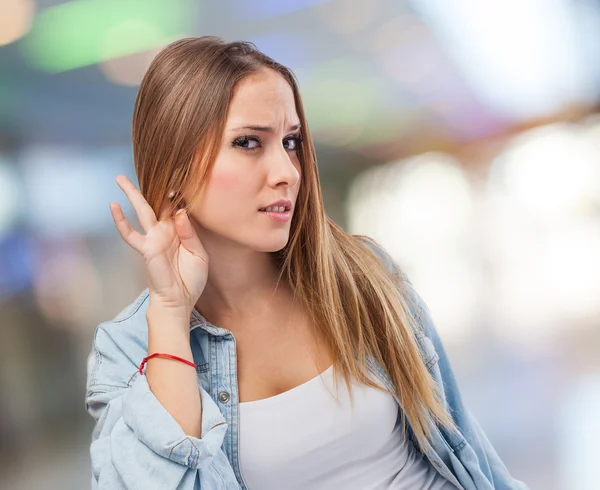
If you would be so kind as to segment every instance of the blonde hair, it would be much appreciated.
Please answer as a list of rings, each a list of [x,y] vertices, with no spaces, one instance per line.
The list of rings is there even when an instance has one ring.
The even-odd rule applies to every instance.
[[[429,418],[450,428],[454,423],[443,407],[436,384],[425,365],[418,346],[401,274],[391,274],[364,242],[370,238],[349,235],[325,215],[314,148],[296,78],[292,71],[260,52],[251,42],[227,43],[216,36],[181,39],[169,45],[156,56],[141,83],[134,109],[132,133],[135,168],[141,192],[157,214],[166,206],[191,208],[200,194],[218,152],[229,105],[237,85],[243,78],[266,68],[279,72],[292,88],[303,137],[297,154],[302,168],[302,179],[287,246],[272,255],[279,268],[279,279],[284,278],[307,310],[311,321],[325,339],[335,359],[335,368],[343,377],[351,392],[351,378],[377,389],[387,391],[371,380],[367,371],[366,357],[370,355],[387,371],[403,409],[403,430],[408,418],[420,448],[431,435]],[[175,199],[167,198],[169,189],[175,189]]]

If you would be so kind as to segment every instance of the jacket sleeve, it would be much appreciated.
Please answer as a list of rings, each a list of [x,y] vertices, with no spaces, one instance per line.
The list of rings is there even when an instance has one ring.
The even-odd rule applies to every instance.
[[[97,329],[89,359],[88,357],[86,408],[96,422],[92,435],[90,450],[92,469],[92,489],[126,489],[130,490],[165,489],[187,490],[221,488],[223,483],[215,468],[216,459],[227,458],[221,448],[227,428],[226,421],[211,397],[199,385],[202,409],[201,439],[186,435],[176,421],[156,398],[150,389],[145,376],[139,374],[138,368],[101,324]]]

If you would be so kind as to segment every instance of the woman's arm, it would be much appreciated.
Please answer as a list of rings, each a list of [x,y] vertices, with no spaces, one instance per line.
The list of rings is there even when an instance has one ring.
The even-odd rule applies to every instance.
[[[186,434],[197,438],[201,438],[201,401],[197,377],[195,369],[183,363],[168,359],[158,357],[147,360],[146,368],[146,378],[152,392],[158,400],[180,425]],[[189,333],[189,320],[174,318],[165,311],[161,310],[155,310],[151,306],[146,314],[148,325],[148,353],[168,353],[193,362]]]
[[[208,394],[196,383],[200,393],[202,415],[201,438],[188,435],[151,390],[145,375],[140,375],[138,363],[143,357],[135,332],[139,331],[140,318],[136,315],[124,322],[105,322],[97,328],[88,365],[88,385],[85,400],[87,410],[96,421],[90,449],[93,476],[91,488],[141,490],[151,488],[189,490],[200,488],[221,488],[223,484],[222,475],[216,471],[229,471],[230,467],[226,456],[221,447],[228,426],[217,406]],[[196,481],[203,483],[199,488]],[[155,369],[161,369],[157,363]],[[180,382],[173,378],[173,383]]]

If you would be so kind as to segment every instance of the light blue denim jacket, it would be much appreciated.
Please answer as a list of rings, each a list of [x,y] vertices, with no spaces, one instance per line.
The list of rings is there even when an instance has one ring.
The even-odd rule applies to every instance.
[[[202,439],[186,435],[178,424],[154,396],[149,388],[145,375],[139,375],[139,364],[147,354],[148,335],[146,318],[149,296],[147,288],[114,319],[100,324],[95,332],[92,350],[88,358],[86,408],[96,421],[90,448],[92,468],[92,489],[167,490],[171,489],[188,490],[247,489],[240,474],[239,451],[239,417],[236,348],[235,340],[231,332],[211,324],[194,309],[190,323],[190,342],[197,373],[202,405]],[[446,407],[454,417],[458,431],[448,431],[432,422],[434,441],[426,447],[425,455],[438,472],[458,488],[467,490],[508,489],[528,489],[523,483],[512,478],[476,421],[463,404],[448,358],[426,306],[408,282],[410,307],[419,327],[414,329],[426,365],[442,390]],[[383,368],[374,359],[368,358],[368,367],[380,382],[393,392],[391,381]],[[380,258],[391,273],[399,273],[396,264],[384,250],[364,242]],[[416,442],[409,421],[408,436],[411,442]]]

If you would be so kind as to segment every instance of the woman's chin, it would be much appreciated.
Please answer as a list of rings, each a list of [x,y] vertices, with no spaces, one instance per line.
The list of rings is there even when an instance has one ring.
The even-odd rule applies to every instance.
[[[287,244],[289,240],[289,233],[286,229],[285,233],[283,230],[279,233],[268,233],[257,239],[255,243],[255,250],[263,252],[276,252],[284,248]]]

